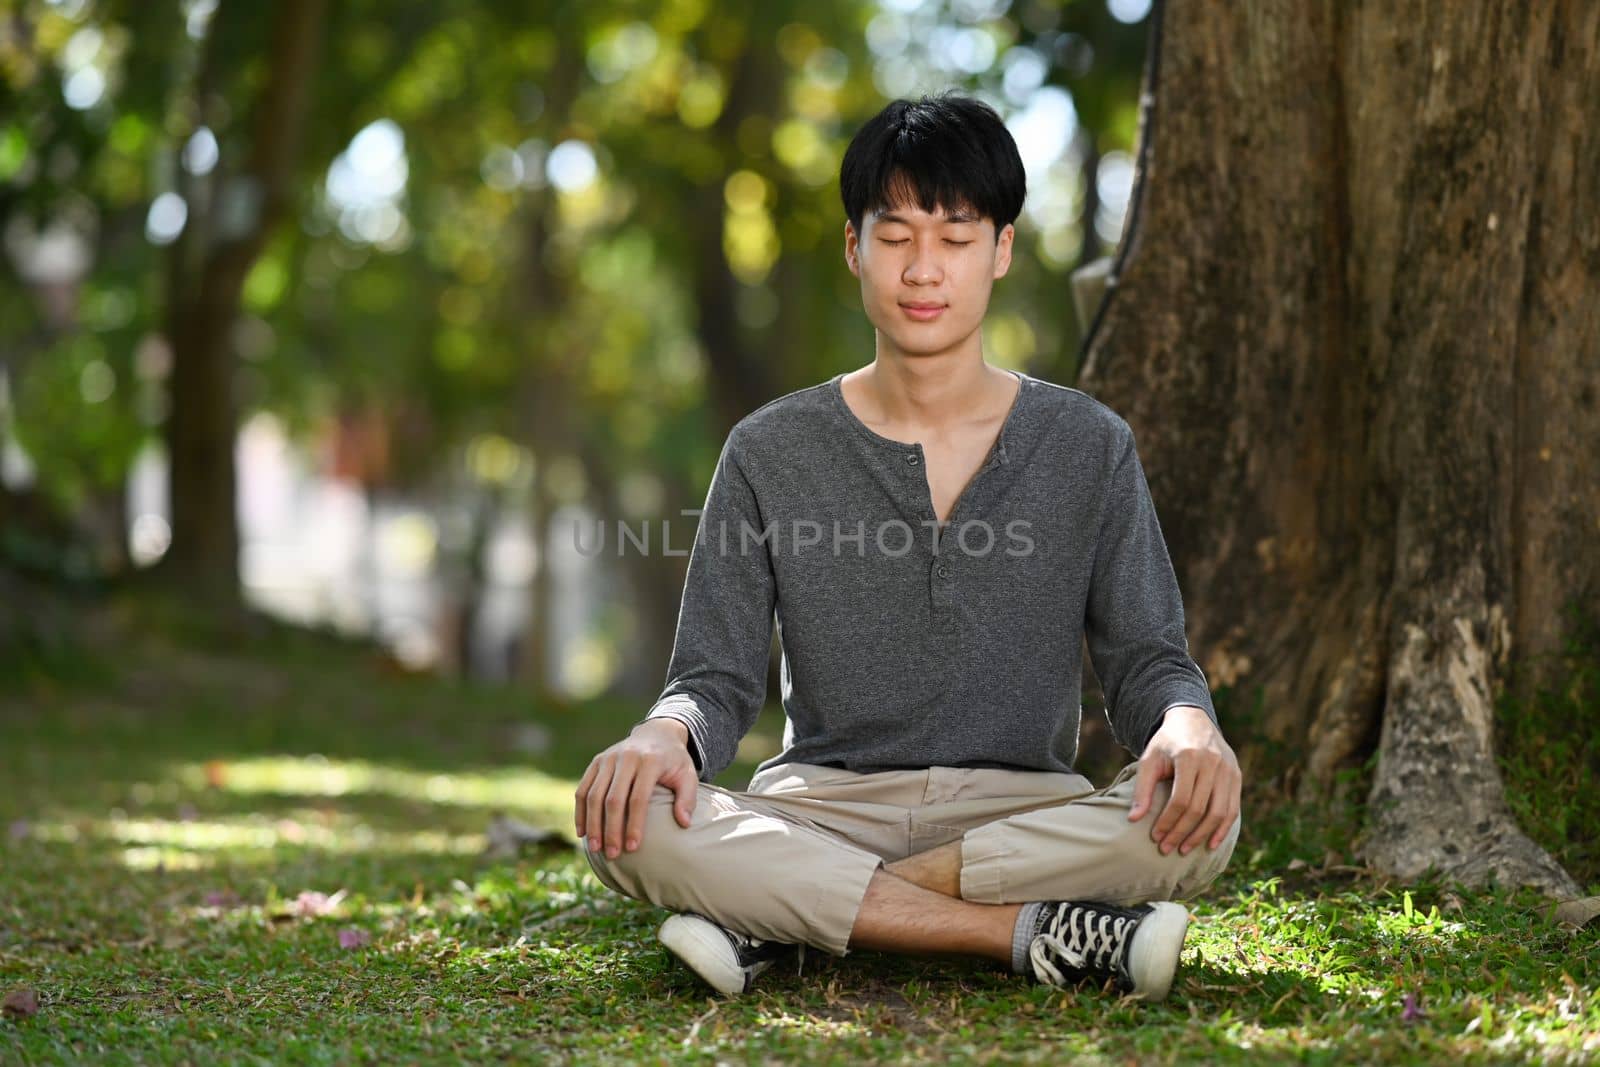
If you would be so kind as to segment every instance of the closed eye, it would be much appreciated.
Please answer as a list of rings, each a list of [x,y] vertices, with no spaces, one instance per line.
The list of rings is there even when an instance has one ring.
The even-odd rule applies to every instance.
[[[896,240],[880,239],[881,243],[892,246],[897,246],[903,244],[908,243],[909,239],[900,239]],[[951,239],[945,239],[945,243],[957,247],[964,247],[972,243],[970,240],[966,241],[959,241]]]

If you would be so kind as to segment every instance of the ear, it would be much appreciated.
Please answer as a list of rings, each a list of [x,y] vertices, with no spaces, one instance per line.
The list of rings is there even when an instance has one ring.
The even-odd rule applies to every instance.
[[[845,255],[847,266],[853,275],[860,277],[859,260],[859,239],[851,223],[847,220],[845,224]]]
[[[1014,225],[1008,223],[1001,232],[997,241],[994,279],[1002,278],[1008,272],[1012,257],[1012,248],[1015,232]]]

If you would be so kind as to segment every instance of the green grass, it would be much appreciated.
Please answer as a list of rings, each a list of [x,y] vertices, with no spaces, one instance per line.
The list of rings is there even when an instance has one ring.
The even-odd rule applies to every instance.
[[[1257,1062],[1592,1062],[1600,1058],[1600,934],[1561,929],[1536,895],[1380,882],[1348,866],[1349,815],[1277,810],[1249,820],[1232,869],[1199,904],[1171,1001],[1142,1007],[1096,989],[1029,986],[981,961],[855,953],[843,960],[812,953],[803,974],[769,972],[751,997],[722,1001],[669,961],[653,934],[665,912],[606,892],[570,845],[508,863],[479,859],[489,814],[500,808],[571,835],[570,792],[587,759],[637,718],[638,707],[608,702],[541,710],[517,692],[398,676],[361,649],[272,630],[226,634],[126,608],[78,634],[53,638],[49,655],[0,662],[0,990],[34,988],[41,1004],[35,1017],[0,1020],[0,1062],[394,1062],[505,1059],[534,1062]],[[1580,815],[1590,789],[1524,799],[1548,768],[1507,764],[1518,811],[1542,817],[1541,841],[1595,882]],[[771,716],[724,784],[741,785],[779,727]],[[343,892],[330,914],[300,914],[299,894]],[[517,754],[533,722],[550,731],[547,751]],[[370,942],[342,948],[340,931],[362,931]]]

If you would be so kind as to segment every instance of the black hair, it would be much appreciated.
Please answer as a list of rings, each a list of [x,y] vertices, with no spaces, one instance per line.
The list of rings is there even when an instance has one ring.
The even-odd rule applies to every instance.
[[[983,101],[950,90],[936,95],[924,95],[914,102],[898,98],[859,128],[845,152],[840,171],[840,191],[846,215],[859,235],[865,214],[913,202],[929,213],[969,206],[994,222],[996,236],[1019,216],[1025,197],[1027,176],[1014,139],[995,110]]]

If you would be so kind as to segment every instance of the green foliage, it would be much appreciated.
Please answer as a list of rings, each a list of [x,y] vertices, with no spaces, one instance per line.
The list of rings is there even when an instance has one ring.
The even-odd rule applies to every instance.
[[[394,431],[393,481],[421,484],[440,474],[477,435],[492,431],[537,448],[561,434],[537,420],[532,399],[553,391],[595,455],[616,471],[642,469],[665,479],[675,500],[698,496],[696,456],[720,442],[728,415],[708,390],[709,344],[731,344],[707,315],[734,316],[731,351],[716,352],[719,373],[758,379],[765,398],[871,359],[870,333],[841,257],[836,167],[853,128],[883,104],[865,31],[874,18],[899,19],[859,0],[754,5],[476,2],[453,5],[362,0],[329,6],[287,226],[275,235],[244,286],[239,346],[242,414],[269,409],[300,435],[317,435],[336,411],[370,412]],[[208,21],[182,5],[115,2],[75,5],[21,0],[14,17],[30,31],[0,50],[0,127],[0,223],[70,219],[90,236],[91,269],[78,303],[60,319],[17,277],[0,284],[0,339],[16,397],[16,431],[38,458],[44,488],[68,513],[87,506],[89,487],[116,483],[161,424],[161,370],[136,375],[133,355],[175,306],[173,247],[152,245],[143,235],[150,202],[175,190],[199,208],[250,158],[273,5],[221,4]],[[1116,22],[1101,4],[1040,5],[976,23],[997,45],[991,68],[948,81],[1001,96],[1011,60],[1043,57],[1046,83],[1069,88],[1088,136],[1102,151],[1129,148],[1145,30]],[[993,358],[1070,382],[1077,328],[1059,295],[1061,263],[1044,264],[1026,239],[994,305]],[[364,127],[390,121],[404,135],[406,177],[389,222],[371,230],[330,195],[330,170]],[[560,191],[547,179],[548,154],[565,142],[591,148],[599,170],[589,188]],[[220,159],[210,176],[184,173],[183,145],[202,126],[216,137]],[[104,75],[104,93],[89,106],[69,106],[62,88],[86,61]],[[110,400],[88,401],[80,383],[93,351],[116,373]],[[966,9],[937,3],[923,13],[952,28],[971,22]],[[735,213],[723,194],[730,179],[762,193]],[[721,285],[732,302],[705,296]]]

